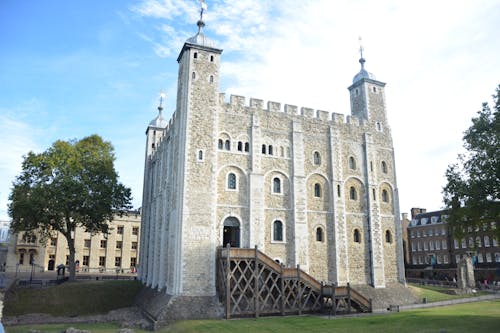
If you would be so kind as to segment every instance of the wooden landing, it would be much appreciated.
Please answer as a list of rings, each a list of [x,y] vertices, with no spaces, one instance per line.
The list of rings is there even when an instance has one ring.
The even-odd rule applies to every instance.
[[[372,312],[371,301],[353,289],[349,285],[345,286],[326,285],[318,281],[298,267],[294,268],[286,268],[256,248],[240,248],[220,247],[217,251],[217,287],[220,300],[224,305],[226,318],[251,316],[258,317],[262,315],[290,315],[306,313],[328,313],[332,314],[349,313],[354,310],[361,312]]]

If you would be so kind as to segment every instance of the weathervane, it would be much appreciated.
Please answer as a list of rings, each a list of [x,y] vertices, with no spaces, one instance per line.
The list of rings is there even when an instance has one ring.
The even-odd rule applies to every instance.
[[[163,101],[166,97],[166,95],[164,91],[162,89],[160,92],[159,104],[158,109],[161,115],[162,109],[163,111],[163,107],[162,105]]]
[[[202,32],[202,30],[205,25],[203,19],[203,14],[207,9],[208,8],[206,2],[205,4],[205,0],[199,0],[200,2],[200,7],[201,5],[200,12],[200,18],[198,22],[197,23],[199,29],[198,33]]]
[[[360,35],[358,39],[359,41],[359,47],[360,57],[359,61],[361,65],[362,69],[364,69],[364,63],[367,61],[363,58],[363,54],[364,48],[362,44],[362,38]]]

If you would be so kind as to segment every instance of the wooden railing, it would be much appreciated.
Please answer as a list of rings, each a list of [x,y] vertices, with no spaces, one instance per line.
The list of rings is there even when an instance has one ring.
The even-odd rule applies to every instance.
[[[349,286],[324,285],[307,273],[300,269],[299,265],[295,268],[286,268],[256,248],[233,248],[229,247],[224,248],[220,247],[217,251],[218,265],[217,271],[218,279],[217,283],[220,300],[225,303],[226,313],[226,318],[237,316],[247,316],[251,315],[257,317],[261,314],[300,314],[304,312],[315,312],[324,311],[327,302],[335,314],[340,305],[346,305],[343,311],[351,312],[351,301],[355,302],[358,309],[364,312],[371,312],[371,301],[360,294]]]

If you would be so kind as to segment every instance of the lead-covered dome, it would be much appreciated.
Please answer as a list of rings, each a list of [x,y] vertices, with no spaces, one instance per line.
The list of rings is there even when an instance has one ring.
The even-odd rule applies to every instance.
[[[361,57],[359,60],[359,61],[361,65],[361,70],[354,76],[353,80],[353,84],[363,79],[367,79],[376,80],[376,79],[375,75],[370,72],[366,71],[364,67],[364,63],[367,61],[365,59]]]

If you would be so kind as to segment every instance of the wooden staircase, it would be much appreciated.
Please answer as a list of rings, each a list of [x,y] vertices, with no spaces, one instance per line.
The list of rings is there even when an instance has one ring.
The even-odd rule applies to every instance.
[[[226,318],[239,317],[258,317],[262,315],[287,315],[309,313],[328,313],[332,314],[349,313],[354,310],[361,312],[372,312],[371,300],[367,299],[349,286],[324,285],[302,270],[297,265],[297,268],[286,268],[256,248],[228,248],[219,247],[217,251],[217,287],[220,300],[224,305]]]

